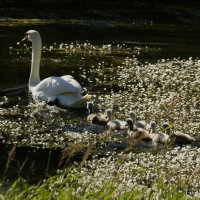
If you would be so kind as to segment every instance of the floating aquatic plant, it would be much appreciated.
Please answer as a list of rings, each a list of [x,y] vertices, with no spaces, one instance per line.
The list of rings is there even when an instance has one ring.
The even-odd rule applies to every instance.
[[[72,169],[60,171],[53,181],[47,180],[41,188],[49,184],[49,190],[54,197],[61,194],[60,188],[65,188],[64,192],[70,191],[73,196],[81,196],[86,199],[93,194],[104,192],[108,192],[106,186],[113,191],[112,198],[129,194],[133,191],[137,194],[136,187],[140,195],[144,195],[154,198],[167,198],[170,191],[176,191],[178,196],[199,198],[200,194],[199,169],[200,162],[199,153],[199,146],[191,146],[163,149],[159,152],[149,151],[135,152],[126,149],[127,135],[123,132],[117,132],[97,134],[86,121],[86,113],[82,115],[60,108],[42,103],[37,104],[29,102],[23,103],[16,96],[16,105],[9,106],[12,96],[6,96],[0,98],[0,129],[2,142],[20,145],[28,145],[40,147],[67,147],[74,151],[81,151],[86,153],[81,166],[75,162]],[[60,59],[54,58],[46,62],[61,64],[68,60],[72,64],[71,59],[78,58],[76,65],[80,67],[80,77],[85,83],[95,102],[96,110],[103,111],[107,108],[112,108],[114,112],[114,117],[124,120],[126,111],[133,110],[137,112],[139,119],[144,119],[148,122],[156,121],[160,130],[163,121],[168,120],[173,131],[183,132],[198,138],[200,129],[199,107],[200,103],[199,91],[200,75],[200,60],[196,58],[183,59],[179,58],[169,59],[162,59],[151,63],[146,61],[142,62],[138,57],[142,48],[129,48],[125,45],[108,44],[100,45],[94,45],[89,42],[83,43],[76,42],[68,44],[53,44],[42,48],[44,53],[60,54]],[[10,52],[14,54],[18,52],[23,59],[29,51],[28,46],[10,48]]]

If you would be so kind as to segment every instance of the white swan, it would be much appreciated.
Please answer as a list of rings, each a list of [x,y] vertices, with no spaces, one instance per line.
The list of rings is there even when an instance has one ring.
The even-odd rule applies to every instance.
[[[40,78],[40,63],[41,55],[42,41],[40,35],[37,31],[33,30],[30,30],[26,32],[25,37],[20,41],[28,40],[32,42],[32,52],[31,71],[29,79],[29,90],[32,94],[34,100],[39,101],[44,101],[54,103],[54,102],[62,106],[73,108],[79,108],[84,107],[86,106],[86,102],[90,99],[90,95],[88,95],[82,96],[83,90],[81,86],[71,75],[67,75],[59,77],[49,77],[41,81]]]

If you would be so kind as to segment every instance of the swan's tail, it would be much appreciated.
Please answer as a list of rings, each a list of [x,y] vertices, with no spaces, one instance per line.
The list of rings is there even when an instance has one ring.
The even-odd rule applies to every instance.
[[[70,105],[71,108],[81,108],[86,107],[87,102],[91,99],[91,95],[87,94],[86,95],[82,97],[82,98],[75,102]]]

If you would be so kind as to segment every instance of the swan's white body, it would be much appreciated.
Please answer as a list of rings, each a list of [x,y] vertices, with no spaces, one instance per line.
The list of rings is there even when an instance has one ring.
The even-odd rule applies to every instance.
[[[42,41],[40,36],[38,32],[34,30],[29,30],[26,34],[25,40],[26,39],[27,39],[32,42],[32,52],[31,71],[29,81],[29,90],[32,94],[33,98],[37,101],[56,102],[60,105],[73,108],[77,108],[84,107],[86,106],[86,102],[90,99],[90,95],[87,95],[83,96],[82,94],[83,90],[81,86],[71,75],[67,75],[59,77],[49,77],[41,81],[40,78],[40,63],[41,55]]]

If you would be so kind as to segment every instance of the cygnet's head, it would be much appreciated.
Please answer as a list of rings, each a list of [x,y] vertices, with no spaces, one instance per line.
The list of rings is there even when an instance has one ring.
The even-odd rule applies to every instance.
[[[130,131],[136,131],[137,129],[132,119],[133,118],[127,118],[126,121],[128,128]]]
[[[92,113],[93,112],[93,108],[94,106],[93,102],[87,102],[87,109],[89,113]]]
[[[151,130],[156,130],[156,122],[152,121],[150,124]]]
[[[112,109],[107,109],[105,112],[106,117],[110,120],[111,120],[112,116]]]
[[[131,119],[136,120],[136,113],[133,111],[127,111],[127,117],[128,115]]]
[[[165,130],[166,134],[170,135],[171,133],[170,126],[168,122],[164,122],[162,125],[163,129]]]
[[[126,122],[129,127],[132,126],[133,126],[133,120],[131,118],[127,118],[126,121]]]
[[[169,125],[169,123],[168,122],[164,122],[162,125],[163,128],[166,129],[170,128]]]
[[[35,30],[30,30],[26,32],[25,35],[25,37],[20,41],[22,42],[26,40],[31,41],[31,42],[40,40],[41,42],[41,38],[39,33]]]

